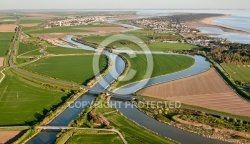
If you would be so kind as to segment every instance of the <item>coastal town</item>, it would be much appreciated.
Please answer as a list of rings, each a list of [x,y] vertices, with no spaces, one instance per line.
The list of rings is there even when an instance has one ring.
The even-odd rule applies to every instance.
[[[98,22],[103,22],[107,20],[109,18],[106,16],[70,16],[66,17],[62,19],[51,20],[43,27],[47,29],[55,27],[70,26],[84,25],[88,25],[89,23]]]

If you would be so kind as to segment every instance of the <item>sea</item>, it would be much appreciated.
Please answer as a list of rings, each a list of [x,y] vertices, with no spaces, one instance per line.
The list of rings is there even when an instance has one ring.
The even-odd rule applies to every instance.
[[[203,13],[224,14],[228,14],[232,16],[228,17],[225,17],[216,19],[212,21],[212,23],[223,26],[250,32],[250,10],[240,10],[234,9],[236,10],[143,10],[137,11],[137,14],[141,16],[141,17],[153,15],[152,16],[158,15],[156,16],[162,16],[174,14],[189,13]],[[229,41],[234,42],[248,44],[250,44],[250,34],[244,34],[236,32],[225,32],[221,29],[220,28],[208,27],[197,27],[201,32],[207,34],[211,34],[211,37],[216,37],[228,39]]]

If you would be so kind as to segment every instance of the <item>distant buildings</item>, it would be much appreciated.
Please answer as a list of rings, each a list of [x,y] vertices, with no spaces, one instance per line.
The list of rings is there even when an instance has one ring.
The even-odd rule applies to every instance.
[[[55,27],[68,26],[85,25],[86,25],[93,22],[102,22],[106,21],[108,17],[106,16],[74,16],[76,17],[71,16],[69,17],[67,17],[64,19],[51,20],[44,28],[50,28]]]

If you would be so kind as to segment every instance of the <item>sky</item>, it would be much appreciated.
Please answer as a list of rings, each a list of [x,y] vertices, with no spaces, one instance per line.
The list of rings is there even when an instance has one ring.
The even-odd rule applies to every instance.
[[[0,0],[0,9],[250,9],[250,0]]]

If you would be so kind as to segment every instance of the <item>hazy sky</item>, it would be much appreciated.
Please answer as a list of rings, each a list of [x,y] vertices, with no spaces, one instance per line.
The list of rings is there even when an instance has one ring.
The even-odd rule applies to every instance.
[[[167,9],[174,8],[172,9],[181,8],[195,8],[195,9],[199,8],[203,9],[206,8],[236,8],[249,9],[250,7],[250,0],[0,0],[1,4],[0,5],[0,9]]]

